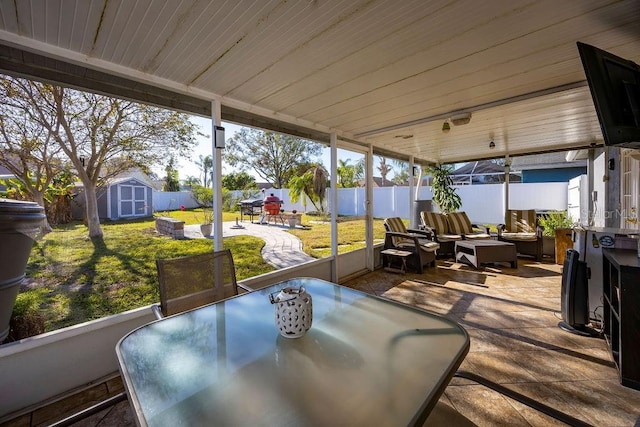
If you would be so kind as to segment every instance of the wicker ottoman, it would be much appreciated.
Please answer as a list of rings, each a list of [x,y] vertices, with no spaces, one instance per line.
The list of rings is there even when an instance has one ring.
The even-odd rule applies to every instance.
[[[478,268],[483,264],[487,263],[508,262],[512,268],[517,268],[517,256],[515,244],[501,241],[487,239],[485,240],[468,240],[456,241],[455,247],[456,261],[466,263]]]

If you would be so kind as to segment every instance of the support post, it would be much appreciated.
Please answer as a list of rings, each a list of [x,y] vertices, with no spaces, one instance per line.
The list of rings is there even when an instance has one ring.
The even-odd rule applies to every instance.
[[[220,100],[216,99],[212,101],[212,152],[213,174],[212,184],[213,196],[213,221],[214,251],[219,251],[223,249],[222,205],[222,148],[215,148],[215,138],[217,126],[221,126],[221,105]]]
[[[330,143],[331,165],[330,176],[331,198],[331,244],[332,254],[334,258],[332,265],[331,278],[334,283],[338,283],[338,238],[337,219],[338,203],[337,180],[337,135],[334,133],[330,133]]]

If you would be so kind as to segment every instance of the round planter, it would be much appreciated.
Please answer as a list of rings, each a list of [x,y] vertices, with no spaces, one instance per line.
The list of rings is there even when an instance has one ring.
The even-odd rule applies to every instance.
[[[41,230],[45,217],[44,208],[33,202],[24,202],[4,199],[0,199],[0,342],[4,341],[9,333],[9,325],[14,304],[22,281],[25,275],[25,270],[34,240]]]
[[[201,223],[200,228],[202,235],[206,237],[211,236],[212,232],[212,228],[213,224],[209,223],[210,224],[202,224]]]

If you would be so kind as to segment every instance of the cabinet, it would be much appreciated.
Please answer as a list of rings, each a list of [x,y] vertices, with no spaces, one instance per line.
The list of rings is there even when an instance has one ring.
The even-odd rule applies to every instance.
[[[604,334],[619,372],[620,381],[623,385],[640,390],[640,335],[640,261],[635,250],[609,249],[603,249],[603,282]]]

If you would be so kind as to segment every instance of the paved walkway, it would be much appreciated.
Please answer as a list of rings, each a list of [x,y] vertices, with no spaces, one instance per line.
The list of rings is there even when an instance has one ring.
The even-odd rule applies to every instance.
[[[290,227],[280,225],[268,224],[256,224],[245,221],[238,224],[243,228],[235,228],[236,222],[223,222],[223,238],[241,235],[251,235],[262,239],[266,242],[261,252],[264,260],[270,264],[277,268],[284,268],[300,264],[315,259],[303,252],[302,243],[298,238],[287,231]],[[200,231],[200,225],[186,225],[184,230],[185,238],[204,238]]]

